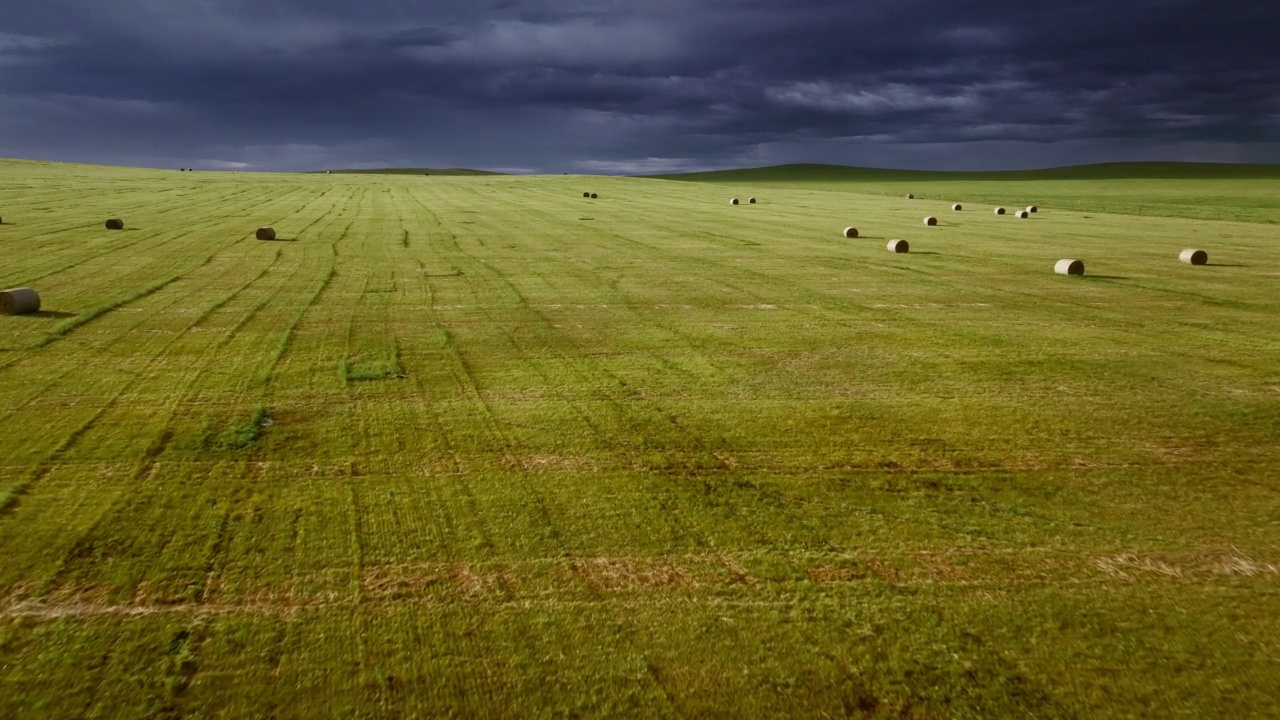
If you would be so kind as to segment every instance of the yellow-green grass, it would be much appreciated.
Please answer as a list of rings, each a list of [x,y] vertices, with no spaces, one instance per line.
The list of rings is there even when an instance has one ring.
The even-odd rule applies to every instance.
[[[1280,224],[1280,165],[1185,163],[1113,163],[1038,170],[991,172],[949,172],[886,170],[826,165],[787,165],[752,169],[660,176],[669,179],[761,187],[800,189],[825,189],[896,196],[913,193],[920,200],[967,202],[965,211],[985,209],[995,205],[1007,205],[1011,213],[1028,205],[1043,205],[1089,213],[1107,213]]]
[[[0,318],[0,717],[858,716],[991,717],[1275,716],[1280,673],[1280,292],[1280,246],[1267,224],[1063,210],[1033,183],[1000,205],[1041,205],[1031,220],[995,216],[962,190],[914,185],[917,200],[823,188],[754,188],[761,204],[730,206],[723,186],[645,179],[589,178],[602,200],[582,199],[585,178],[181,173],[0,161],[0,286],[32,285],[45,300],[41,315]],[[1085,278],[1052,274],[1063,256],[1086,261]],[[1179,264],[1184,247],[1207,249],[1211,266]],[[908,239],[911,254],[887,253],[888,238]],[[281,241],[252,239],[261,225],[275,226]],[[123,217],[125,232],[103,231],[106,216]]]

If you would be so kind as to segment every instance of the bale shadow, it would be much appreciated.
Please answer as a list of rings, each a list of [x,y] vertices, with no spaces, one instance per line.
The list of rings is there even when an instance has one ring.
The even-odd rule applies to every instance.
[[[76,317],[77,313],[61,311],[56,311],[43,310],[22,315],[26,317],[54,319],[64,319]]]
[[[1131,279],[1126,276],[1100,275],[1090,274],[1082,276],[1088,279],[1092,279],[1114,281],[1125,281]]]
[[[1205,266],[1214,267],[1242,268],[1246,268],[1251,266],[1246,264],[1236,263],[1205,263]]]
[[[941,255],[941,253],[934,251],[911,251],[910,254],[917,255]]]

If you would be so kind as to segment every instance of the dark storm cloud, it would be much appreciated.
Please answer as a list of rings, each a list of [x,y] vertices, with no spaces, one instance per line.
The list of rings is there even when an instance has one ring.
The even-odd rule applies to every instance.
[[[796,0],[652,0],[646,3],[510,0],[503,2],[433,2],[417,8],[389,0],[314,0],[286,2],[147,0],[47,0],[8,10],[0,23],[0,154],[142,164],[295,169],[361,165],[463,165],[520,169],[627,172],[799,161],[928,167],[1015,167],[1113,159],[1200,159],[1280,161],[1280,54],[1272,37],[1280,12],[1275,3],[1238,1],[1088,2],[1036,6],[1010,0]]]

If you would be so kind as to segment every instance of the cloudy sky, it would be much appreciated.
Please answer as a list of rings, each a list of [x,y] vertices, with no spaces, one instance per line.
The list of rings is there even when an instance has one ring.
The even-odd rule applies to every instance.
[[[476,167],[517,171],[636,173],[807,162],[936,169],[997,169],[1143,159],[1280,162],[1280,0],[596,0],[9,0],[0,13],[0,156],[153,166],[292,170],[383,166]]]

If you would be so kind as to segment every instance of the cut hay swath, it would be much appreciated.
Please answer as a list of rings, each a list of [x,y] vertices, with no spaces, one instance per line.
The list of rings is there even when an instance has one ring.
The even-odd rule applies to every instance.
[[[119,218],[109,218],[105,224],[105,228],[109,230],[124,230],[124,222]]]
[[[0,291],[0,315],[14,315],[38,312],[41,305],[41,300],[37,291],[27,287],[21,287]]]
[[[938,223],[938,219],[933,216],[928,216],[923,219],[923,223],[927,226],[936,226]]]
[[[275,230],[271,227],[259,227],[255,234],[256,239],[261,240],[275,240],[277,236]]]
[[[1006,214],[1006,212],[1005,208],[1001,207],[996,207],[993,212],[997,215],[1002,215]]]
[[[958,203],[951,205],[951,209],[954,211],[961,211],[962,209],[962,205]]]
[[[899,253],[909,253],[909,242],[900,239],[890,240],[886,247],[890,252]]]
[[[1206,265],[1208,260],[1207,251],[1196,249],[1184,249],[1179,256],[1180,263],[1194,265]]]
[[[1083,261],[1076,259],[1071,259],[1061,259],[1054,265],[1054,272],[1061,275],[1084,275],[1085,270]]]
[[[843,231],[843,237],[848,238],[856,238],[859,236],[859,232],[857,228],[852,226],[846,227]]]

